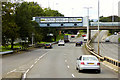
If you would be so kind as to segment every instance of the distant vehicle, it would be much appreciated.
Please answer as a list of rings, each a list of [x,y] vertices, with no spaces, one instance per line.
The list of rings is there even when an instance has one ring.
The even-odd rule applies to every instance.
[[[65,46],[65,44],[63,40],[62,40],[58,42],[58,46]]]
[[[110,42],[109,38],[108,36],[105,40],[105,42]]]
[[[84,55],[80,56],[78,59],[77,57],[76,70],[78,70],[80,72],[83,70],[94,70],[98,72],[96,73],[100,73],[101,71],[100,67],[100,63],[98,59],[96,59],[98,58],[92,55]]]
[[[87,37],[88,36],[84,37],[84,41],[87,41]]]
[[[86,37],[86,34],[83,34],[82,37]]]
[[[46,43],[44,47],[45,49],[48,48],[52,48],[52,44],[50,43]]]
[[[76,46],[80,46],[84,43],[81,41],[77,42],[76,41]]]
[[[117,33],[120,34],[120,32]]]
[[[64,35],[64,42],[69,42],[69,35]]]
[[[117,32],[114,32],[114,35],[117,35]]]
[[[71,35],[71,38],[75,38],[75,35]]]

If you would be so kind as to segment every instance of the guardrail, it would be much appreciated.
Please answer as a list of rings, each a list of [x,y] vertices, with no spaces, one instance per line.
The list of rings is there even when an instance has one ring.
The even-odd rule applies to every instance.
[[[6,51],[4,52],[0,52],[0,55],[6,54],[13,53],[13,51]]]
[[[114,65],[118,67],[120,67],[120,62],[119,61],[106,56],[98,55],[96,51],[95,52],[94,48],[91,47],[90,44],[92,41],[93,39],[94,41],[95,37],[99,34],[95,34],[92,39],[88,41],[85,45],[85,46],[89,52],[93,55],[94,55],[102,61],[104,61],[109,62],[109,63]]]
[[[93,55],[100,59],[102,61],[104,60],[104,56],[103,58],[102,56],[97,54],[94,50],[94,48],[93,48],[88,44],[92,41],[91,40],[87,42],[86,45],[87,50]]]
[[[104,61],[106,61],[116,66],[120,67],[120,62],[119,61],[106,56],[104,56]]]

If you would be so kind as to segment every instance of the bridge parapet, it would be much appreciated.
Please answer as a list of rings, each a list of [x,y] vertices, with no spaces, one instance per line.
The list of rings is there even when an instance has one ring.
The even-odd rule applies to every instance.
[[[120,26],[120,22],[100,22],[99,25],[102,26]],[[98,26],[98,23],[96,22],[90,22],[90,26]]]

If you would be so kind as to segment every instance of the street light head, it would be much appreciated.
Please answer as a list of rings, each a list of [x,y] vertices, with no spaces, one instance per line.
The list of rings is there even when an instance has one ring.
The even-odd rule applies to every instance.
[[[93,8],[91,7],[82,7],[88,9]]]

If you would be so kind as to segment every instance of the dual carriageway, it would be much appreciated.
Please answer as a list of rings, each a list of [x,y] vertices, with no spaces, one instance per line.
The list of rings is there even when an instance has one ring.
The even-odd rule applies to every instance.
[[[7,74],[7,75],[12,73],[13,72],[18,72],[25,73],[24,77],[27,78],[111,78],[115,79],[118,78],[118,73],[111,69],[107,67],[106,66],[102,61],[101,64],[101,68],[102,70],[100,74],[99,74],[92,72],[83,72],[79,73],[75,68],[76,68],[76,59],[81,55],[90,54],[85,50],[84,46],[80,47],[76,47],[75,44],[76,43],[66,43],[65,46],[59,46],[56,44],[53,45],[53,49],[46,49],[40,48],[42,49],[37,49],[23,53],[19,54],[12,54],[3,56],[2,61],[2,70],[3,76]],[[101,40],[104,42],[100,44],[100,54],[104,56],[108,56],[115,59],[118,59],[118,44],[112,43],[105,43],[103,39],[107,32],[106,30],[102,30],[100,34],[100,40]],[[116,42],[117,38],[117,35],[112,35],[109,41]],[[80,38],[71,39],[71,42],[75,42],[78,41],[83,40],[83,37],[78,37]],[[97,52],[97,42],[96,44],[97,39],[98,38],[96,38],[93,44],[93,46]],[[97,31],[92,31],[92,37],[96,32]]]

